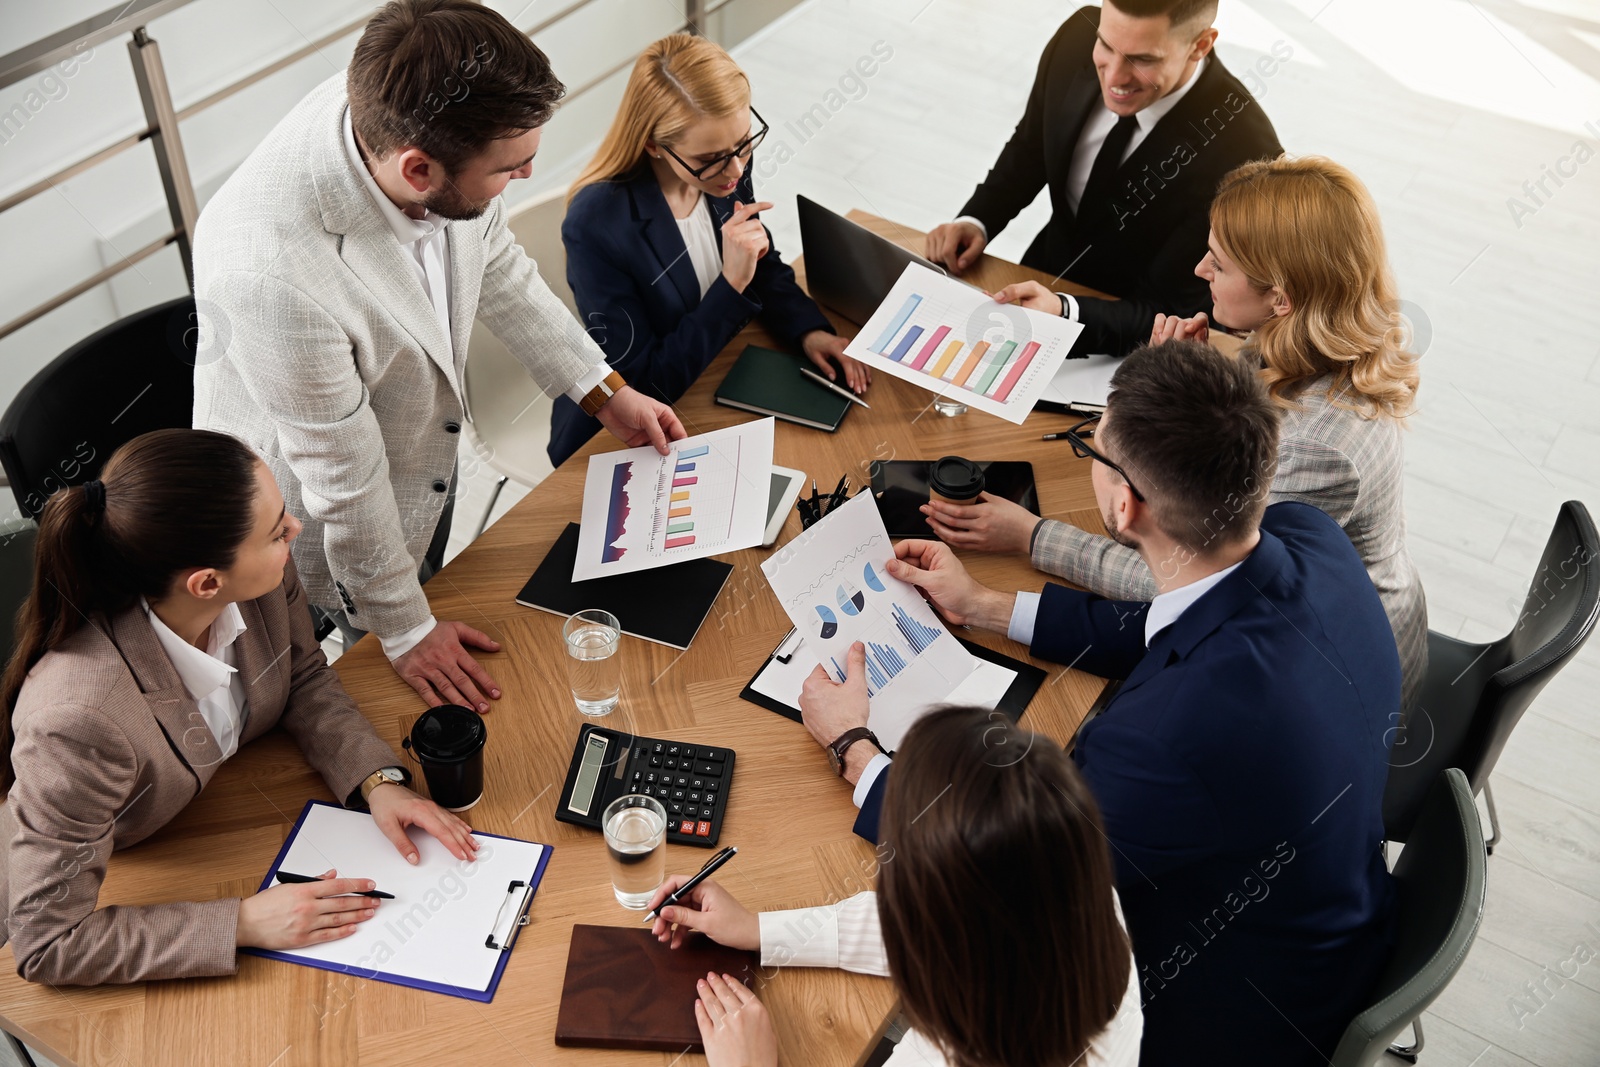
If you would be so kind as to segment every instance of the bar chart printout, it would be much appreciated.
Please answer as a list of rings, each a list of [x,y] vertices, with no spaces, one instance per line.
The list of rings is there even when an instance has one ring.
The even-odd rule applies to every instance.
[[[1020,424],[1049,384],[1084,327],[1061,317],[995,302],[983,292],[914,263],[908,267],[846,350],[847,355],[950,399]]]
[[[979,662],[952,636],[915,588],[890,576],[885,567],[894,550],[873,499],[864,493],[836,509],[763,563],[761,568],[789,616],[827,672],[840,682],[848,676],[848,651],[855,641],[864,644],[866,685],[871,705],[869,724],[891,719],[905,724],[930,706],[943,702],[976,668]]]
[[[665,457],[648,446],[592,456],[587,471],[574,581],[644,569],[758,545],[764,531],[773,446],[774,420],[770,418],[676,441]]]

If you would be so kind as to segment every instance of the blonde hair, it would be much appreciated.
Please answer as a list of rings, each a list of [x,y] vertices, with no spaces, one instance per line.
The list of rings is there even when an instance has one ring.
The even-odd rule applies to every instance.
[[[722,119],[749,108],[751,92],[747,77],[727,52],[711,40],[679,32],[657,41],[645,48],[635,63],[618,111],[597,152],[568,192],[568,203],[586,185],[616,179],[631,172],[643,158],[647,141],[670,145],[676,142],[692,124],[705,118]]]
[[[1281,158],[1244,164],[1225,176],[1210,209],[1211,226],[1218,244],[1261,292],[1276,286],[1289,298],[1290,310],[1258,327],[1246,346],[1263,360],[1262,378],[1278,405],[1292,408],[1296,396],[1314,379],[1331,376],[1329,397],[1370,417],[1404,417],[1412,408],[1419,380],[1418,357],[1406,349],[1408,339],[1388,261],[1377,208],[1365,186],[1346,168],[1324,157]]]

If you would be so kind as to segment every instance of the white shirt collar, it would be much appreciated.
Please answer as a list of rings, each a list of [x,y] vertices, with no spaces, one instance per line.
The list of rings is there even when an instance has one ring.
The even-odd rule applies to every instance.
[[[1155,595],[1146,614],[1145,637],[1147,647],[1160,631],[1173,623],[1191,606],[1223,579],[1237,569],[1241,563],[1237,563],[1180,588]]]
[[[446,226],[449,221],[429,210],[421,220],[412,218],[394,204],[377,183],[362,157],[354,132],[349,108],[346,107],[343,118],[343,134],[348,157],[363,183],[401,245],[408,245],[433,234]]]
[[[145,599],[141,597],[141,605],[150,621],[159,642],[173,664],[190,696],[198,701],[230,683],[237,668],[217,658],[220,653],[231,646],[247,628],[236,603],[229,603],[210,627],[207,650],[203,651],[186,641],[169,628],[152,609]]]
[[[1176,90],[1136,113],[1136,119],[1141,131],[1148,134],[1160,120],[1168,114],[1194,86],[1205,69],[1210,57],[1208,56],[1201,59],[1188,81]],[[362,169],[365,174],[364,164]]]

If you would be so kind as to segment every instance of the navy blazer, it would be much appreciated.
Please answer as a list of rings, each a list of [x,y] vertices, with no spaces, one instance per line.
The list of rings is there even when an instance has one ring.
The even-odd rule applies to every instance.
[[[796,282],[793,270],[781,260],[768,231],[769,251],[758,262],[753,279],[741,294],[720,274],[703,297],[678,226],[650,166],[642,164],[623,179],[586,185],[573,199],[561,227],[569,281],[584,324],[611,364],[632,387],[668,404],[680,399],[713,359],[753,317],[760,316],[764,325],[783,342],[798,349],[802,336],[816,329],[834,331],[827,318]],[[602,427],[565,396],[555,399],[548,456],[558,466]],[[719,244],[722,223],[731,216],[736,202],[756,201],[748,169],[732,196],[706,199]]]
[[[1101,806],[1145,1005],[1142,1065],[1236,1063],[1242,1041],[1262,1062],[1322,1064],[1365,999],[1389,953],[1394,889],[1380,850],[1388,745],[1401,703],[1399,655],[1382,605],[1349,539],[1329,517],[1308,505],[1286,501],[1266,509],[1258,548],[1144,647],[1144,604],[1115,601],[1049,584],[1042,595],[1031,652],[1124,682],[1103,713],[1080,727],[1073,755]],[[880,774],[856,828],[874,833],[885,774]]]

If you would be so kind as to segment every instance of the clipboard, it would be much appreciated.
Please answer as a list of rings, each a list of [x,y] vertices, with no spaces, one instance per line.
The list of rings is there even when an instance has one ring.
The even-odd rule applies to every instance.
[[[419,851],[420,863],[412,868],[374,824],[369,814],[315,799],[307,803],[260,884],[261,891],[275,885],[278,868],[309,874],[337,867],[341,876],[367,877],[397,899],[380,901],[378,914],[360,925],[351,936],[297,950],[241,949],[243,953],[482,1002],[493,999],[520,931],[531,922],[530,908],[552,853],[552,846],[481,832],[472,834],[481,844],[476,861],[458,861],[435,839],[413,826],[408,832]]]
[[[958,638],[961,644],[978,659],[997,665],[1016,674],[995,707],[1015,722],[1019,720],[1033,697],[1043,685],[1048,676],[1045,670],[968,640]],[[787,635],[776,650],[766,657],[739,695],[745,700],[797,722],[803,722],[799,709],[754,688],[757,681],[775,661],[781,660],[777,653],[789,642]],[[885,734],[887,743],[892,747],[898,744],[898,738],[890,742]]]

